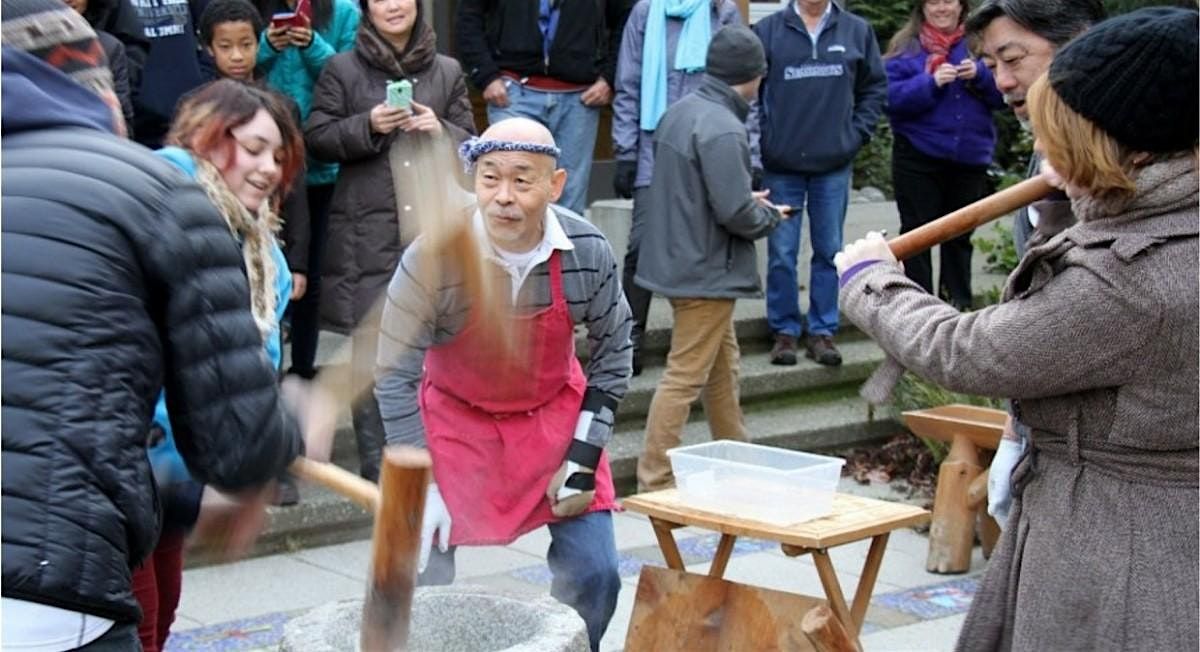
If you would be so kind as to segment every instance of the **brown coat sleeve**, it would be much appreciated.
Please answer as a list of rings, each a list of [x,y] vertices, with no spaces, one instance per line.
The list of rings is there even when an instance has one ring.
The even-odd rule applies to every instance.
[[[1127,290],[1128,286],[1105,277],[1087,265],[1066,265],[1041,286],[1019,294],[1010,301],[965,314],[924,291],[893,266],[878,263],[859,272],[840,291],[840,303],[847,316],[907,369],[954,391],[1005,398],[1026,399],[1061,395],[1088,389],[1120,385],[1129,378],[1140,357],[1138,351],[1151,339],[1160,309],[1153,297]]]
[[[449,59],[449,77],[452,81],[448,90],[446,108],[442,121],[449,137],[456,145],[471,136],[476,134],[476,125],[461,66],[459,62]]]
[[[334,162],[345,163],[375,156],[385,151],[390,141],[389,137],[371,132],[369,111],[352,112],[348,86],[356,73],[350,60],[338,54],[325,68],[314,87],[311,111],[305,126],[305,141],[310,153],[316,158]]]

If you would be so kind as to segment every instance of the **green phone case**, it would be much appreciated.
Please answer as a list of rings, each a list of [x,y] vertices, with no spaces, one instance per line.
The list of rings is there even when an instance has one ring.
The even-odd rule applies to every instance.
[[[386,101],[389,107],[409,109],[411,107],[412,97],[412,84],[407,80],[402,79],[397,81],[389,81],[387,85],[386,96]]]

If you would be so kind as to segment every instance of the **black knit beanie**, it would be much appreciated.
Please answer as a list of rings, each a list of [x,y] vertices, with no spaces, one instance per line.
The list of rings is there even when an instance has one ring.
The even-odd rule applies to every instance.
[[[767,69],[764,50],[759,39],[749,28],[739,25],[726,25],[714,34],[708,48],[706,59],[706,73],[732,86],[750,81],[765,74]]]
[[[1142,9],[1102,22],[1066,45],[1056,54],[1048,73],[1049,83],[1068,106],[1098,126],[1121,144],[1135,151],[1166,153],[1189,149],[1197,144],[1200,116],[1200,87],[1198,83],[1198,32],[1200,25],[1197,12],[1182,8],[1155,7]]]
[[[93,29],[84,18],[60,0],[3,0],[0,10],[3,43],[34,55],[86,87],[100,94],[113,93],[113,81],[103,49]]]

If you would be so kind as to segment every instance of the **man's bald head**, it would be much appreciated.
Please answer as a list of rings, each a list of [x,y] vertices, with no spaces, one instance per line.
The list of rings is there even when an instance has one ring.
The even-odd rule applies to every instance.
[[[518,153],[532,165],[544,170],[546,174],[552,173],[556,168],[558,150],[551,132],[539,122],[524,117],[515,117],[499,121],[491,125],[475,142],[478,162],[501,153]]]
[[[516,142],[525,142],[542,145],[557,146],[551,133],[544,125],[532,119],[521,117],[514,117],[501,120],[488,127],[481,136],[481,140],[492,140]]]

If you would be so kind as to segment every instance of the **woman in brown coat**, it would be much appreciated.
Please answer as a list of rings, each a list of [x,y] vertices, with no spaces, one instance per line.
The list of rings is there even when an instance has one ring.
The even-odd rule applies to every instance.
[[[1038,145],[1063,182],[1079,223],[1034,245],[1008,280],[1001,305],[962,315],[905,278],[878,233],[850,245],[838,258],[842,305],[848,316],[906,368],[953,390],[1013,399],[1015,413],[1032,429],[1030,448],[1013,473],[1013,510],[958,639],[958,650],[1197,650],[1199,645],[1196,621],[1198,608],[1198,365],[1198,257],[1197,95],[1198,15],[1189,9],[1143,9],[1101,24],[1060,51],[1049,70],[1027,94]]]
[[[315,86],[312,111],[306,125],[306,143],[315,157],[342,164],[333,196],[322,276],[321,327],[345,334],[362,325],[353,342],[352,367],[355,375],[373,375],[379,325],[363,324],[374,303],[383,296],[406,243],[402,232],[412,221],[403,213],[411,209],[413,188],[397,187],[393,167],[406,164],[423,139],[446,137],[455,146],[476,131],[461,66],[454,60],[436,53],[436,35],[420,14],[423,3],[416,0],[360,0],[363,15],[354,49],[331,58]],[[384,431],[373,393],[367,391],[354,408],[353,415],[363,478],[377,479]],[[412,85],[412,110],[389,108],[385,101],[388,81],[407,79]]]

